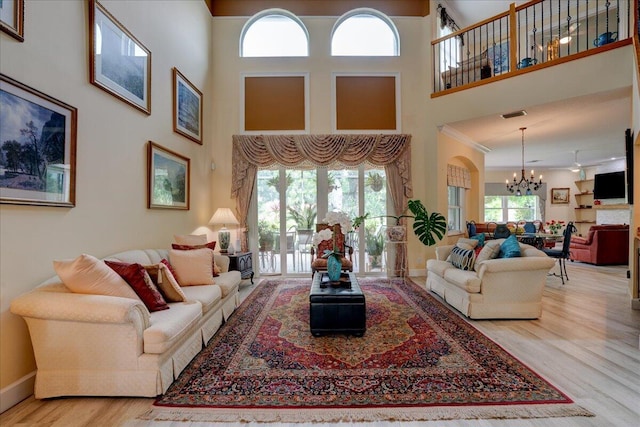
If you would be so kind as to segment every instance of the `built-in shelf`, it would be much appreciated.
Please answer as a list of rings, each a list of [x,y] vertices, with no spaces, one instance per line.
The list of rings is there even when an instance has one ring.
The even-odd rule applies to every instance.
[[[595,205],[594,204],[593,209],[600,210],[627,210],[631,207],[630,206],[629,204],[602,204],[600,205]]]

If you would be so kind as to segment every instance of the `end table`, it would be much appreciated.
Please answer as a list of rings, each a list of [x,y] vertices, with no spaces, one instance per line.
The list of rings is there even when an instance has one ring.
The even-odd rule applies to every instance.
[[[254,273],[252,265],[252,252],[237,252],[234,254],[224,254],[230,259],[229,268],[230,271],[235,270],[240,271],[242,279],[251,279],[251,284],[255,283],[253,281]]]

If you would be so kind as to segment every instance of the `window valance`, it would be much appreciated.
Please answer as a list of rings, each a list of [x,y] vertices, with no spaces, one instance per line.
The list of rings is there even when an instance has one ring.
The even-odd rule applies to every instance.
[[[467,189],[471,188],[471,175],[469,169],[462,167],[449,164],[447,166],[447,186],[461,187]]]

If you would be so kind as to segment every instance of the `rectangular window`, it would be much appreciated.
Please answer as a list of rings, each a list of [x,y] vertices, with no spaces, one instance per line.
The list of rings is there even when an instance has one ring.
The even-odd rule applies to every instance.
[[[463,228],[462,223],[463,225],[464,211],[463,212],[464,203],[465,189],[461,187],[448,186],[448,228],[449,232],[462,232]]]
[[[540,220],[541,216],[539,208],[539,196],[535,195],[525,196],[517,196],[485,196],[484,211],[485,212],[484,219],[485,222],[503,222],[511,221],[516,222],[521,221],[529,221]]]

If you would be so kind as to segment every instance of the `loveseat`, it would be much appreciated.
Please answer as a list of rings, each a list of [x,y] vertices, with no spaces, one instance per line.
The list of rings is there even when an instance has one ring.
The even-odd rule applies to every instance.
[[[214,258],[220,272],[214,284],[181,287],[186,300],[182,302],[168,302],[169,308],[151,312],[140,299],[71,292],[58,276],[48,279],[32,291],[17,298],[11,304],[11,311],[23,317],[28,325],[36,361],[35,397],[39,399],[60,396],[142,396],[151,397],[164,393],[178,375],[209,340],[239,304],[238,287],[241,281],[240,271],[228,271],[229,258],[215,253]],[[170,259],[171,251],[159,249],[125,251],[109,256],[106,260],[145,265],[158,264],[164,259]]]
[[[466,316],[473,319],[527,319],[540,318],[542,311],[542,294],[548,273],[556,261],[531,245],[519,244],[520,256],[511,258],[497,258],[501,245],[506,239],[494,239],[486,242],[471,270],[464,270],[457,267],[448,259],[456,245],[440,246],[436,248],[436,259],[427,260],[427,274],[426,287],[441,297],[449,304]]]
[[[599,265],[626,265],[629,261],[629,224],[612,224],[610,225],[597,225],[591,226],[586,237],[572,237],[570,243],[570,259],[573,261],[579,261]]]

